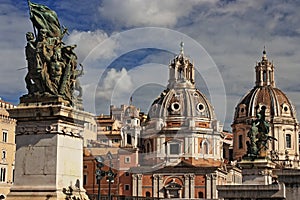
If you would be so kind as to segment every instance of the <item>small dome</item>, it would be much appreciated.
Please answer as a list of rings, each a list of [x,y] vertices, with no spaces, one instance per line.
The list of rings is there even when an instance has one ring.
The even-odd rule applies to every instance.
[[[137,118],[139,117],[139,108],[138,110],[135,106],[131,105],[127,107],[125,111],[125,115],[126,117]]]

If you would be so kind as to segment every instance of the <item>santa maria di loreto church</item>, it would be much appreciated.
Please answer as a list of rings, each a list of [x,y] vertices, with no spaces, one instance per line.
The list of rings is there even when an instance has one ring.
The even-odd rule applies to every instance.
[[[196,86],[195,67],[190,58],[185,55],[182,42],[180,51],[169,63],[168,83],[151,105],[147,113],[141,112],[140,108],[134,106],[131,99],[129,105],[110,106],[110,115],[97,115],[84,111],[81,87],[78,78],[84,76],[82,66],[77,63],[76,45],[64,44],[63,39],[68,30],[61,27],[56,13],[46,6],[29,2],[30,18],[35,31],[26,33],[27,44],[25,50],[28,71],[25,80],[28,93],[20,97],[19,104],[15,106],[0,99],[0,115],[2,158],[0,165],[0,199],[19,200],[63,200],[172,199],[270,200],[299,200],[300,190],[299,125],[294,106],[286,94],[275,86],[275,66],[269,59],[265,50],[253,70],[255,82],[236,105],[232,122],[232,132],[224,131],[215,114],[214,107],[208,99]]]

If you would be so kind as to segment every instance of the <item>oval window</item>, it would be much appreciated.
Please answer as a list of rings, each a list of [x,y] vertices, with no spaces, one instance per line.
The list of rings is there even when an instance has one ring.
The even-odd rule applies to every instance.
[[[204,105],[202,103],[198,103],[197,106],[197,110],[201,112],[203,112],[205,109]]]
[[[171,107],[173,111],[179,111],[180,109],[180,104],[177,102],[175,102],[171,104]]]

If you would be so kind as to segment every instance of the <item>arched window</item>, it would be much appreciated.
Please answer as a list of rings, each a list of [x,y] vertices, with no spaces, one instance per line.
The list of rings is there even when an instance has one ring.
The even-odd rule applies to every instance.
[[[243,147],[243,135],[239,135],[238,140],[238,145],[239,149],[242,149]]]
[[[266,71],[263,71],[263,81],[266,82],[267,80],[267,75]]]
[[[290,134],[286,134],[286,148],[292,148],[291,143],[291,135]]]
[[[151,146],[150,141],[147,141],[146,146],[146,153],[150,153],[151,151]]]
[[[203,144],[203,154],[208,154],[209,152],[209,146],[207,141],[204,141]]]

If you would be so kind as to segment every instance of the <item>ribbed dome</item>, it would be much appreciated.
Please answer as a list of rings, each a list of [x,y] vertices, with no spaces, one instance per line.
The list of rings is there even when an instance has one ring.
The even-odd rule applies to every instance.
[[[169,88],[161,93],[160,97],[155,100],[152,105],[149,112],[150,118],[160,118],[165,119],[175,117],[173,118],[184,117],[182,118],[191,117],[204,118],[210,120],[215,119],[215,116],[213,108],[205,96],[198,90],[194,88],[170,89]]]
[[[264,106],[266,107],[266,116],[271,118],[283,116],[286,117],[292,117],[292,118],[296,117],[296,113],[294,107],[288,98],[280,89],[269,86],[263,86],[259,87],[255,87],[243,97],[239,104],[237,105],[236,110],[234,122],[240,118],[249,117],[256,117],[257,108],[259,111],[261,107]]]

